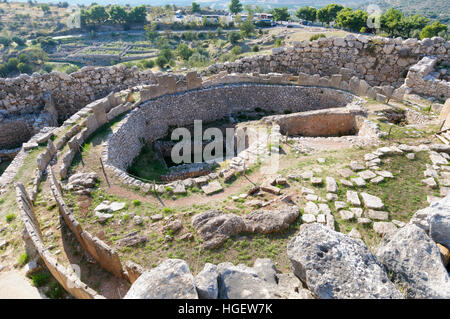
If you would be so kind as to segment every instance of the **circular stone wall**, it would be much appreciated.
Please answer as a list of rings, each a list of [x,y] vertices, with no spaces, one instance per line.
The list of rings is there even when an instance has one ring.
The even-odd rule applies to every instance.
[[[166,136],[170,127],[181,127],[192,125],[195,120],[202,120],[206,122],[214,121],[237,112],[248,111],[258,108],[279,114],[286,112],[300,112],[331,108],[345,107],[356,98],[352,93],[329,88],[296,86],[290,85],[234,84],[207,88],[167,95],[145,102],[127,116],[115,130],[114,134],[108,140],[106,150],[107,164],[125,171],[139,153],[145,143],[153,142]]]

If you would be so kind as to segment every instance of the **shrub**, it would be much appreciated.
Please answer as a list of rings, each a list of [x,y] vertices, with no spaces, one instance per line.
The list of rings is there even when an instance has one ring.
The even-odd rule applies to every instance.
[[[232,44],[236,44],[241,38],[241,36],[239,32],[233,31],[228,33],[228,41]]]
[[[367,32],[367,28],[366,27],[362,27],[360,30],[360,33],[366,33]]]
[[[155,64],[154,60],[148,59],[149,60],[144,60],[140,62],[141,67],[147,69],[152,68],[156,65]]]
[[[234,46],[231,51],[231,52],[233,55],[237,55],[241,54],[242,50],[243,49],[239,46]]]
[[[259,52],[260,50],[258,45],[254,45],[252,48],[252,52]]]
[[[166,57],[164,58],[168,61],[173,58],[173,52],[169,49],[171,48],[163,48],[160,53],[160,56]]]
[[[187,45],[183,43],[179,44],[176,50],[177,51],[177,55],[184,60],[189,60],[189,59],[193,53],[193,50],[188,47],[188,45]]]
[[[137,200],[133,200],[133,202],[132,202],[134,206],[140,206],[141,205],[141,201],[136,199]]]
[[[278,38],[279,39],[276,39],[274,43],[274,47],[278,47],[282,46],[282,40]]]
[[[50,281],[51,276],[49,272],[45,271],[46,272],[40,272],[33,275],[31,277],[32,284],[36,287],[40,287],[44,285]]]
[[[326,38],[325,34],[321,33],[320,34],[316,34],[310,37],[310,41],[314,41],[319,39],[320,38]]]
[[[28,254],[26,253],[21,254],[18,258],[18,263],[20,266],[24,266],[27,262],[29,258]]]
[[[163,68],[168,62],[168,60],[163,56],[159,56],[156,60],[156,64],[161,68]]]
[[[15,214],[11,213],[6,216],[6,221],[9,223],[13,221],[16,217]]]

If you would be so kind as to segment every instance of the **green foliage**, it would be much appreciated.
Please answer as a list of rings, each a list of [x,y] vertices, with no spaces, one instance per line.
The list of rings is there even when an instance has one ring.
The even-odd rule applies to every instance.
[[[31,278],[31,279],[33,286],[37,287],[41,287],[48,283],[51,278],[51,274],[47,271],[43,271],[32,275]]]
[[[243,11],[243,7],[239,0],[231,0],[229,7],[230,12],[234,14],[237,14]]]
[[[20,266],[24,266],[28,261],[29,257],[27,253],[22,253],[18,258],[18,263]]]
[[[317,9],[313,7],[302,7],[297,10],[295,15],[300,19],[308,21],[313,22],[316,20],[317,14]]]
[[[243,38],[244,38],[248,37],[254,33],[255,29],[255,27],[251,19],[246,19],[245,21],[240,24],[240,31]]]
[[[314,41],[320,38],[326,38],[325,34],[321,33],[320,34],[316,34],[312,36],[311,36],[309,40],[312,41]]]
[[[165,67],[168,64],[168,60],[163,56],[159,56],[156,60],[156,64],[161,68]]]
[[[381,30],[385,31],[386,32],[391,36],[399,35],[399,31],[400,29],[401,21],[404,17],[402,12],[396,9],[392,8],[388,10],[382,15],[380,20],[381,24]]]
[[[187,61],[191,57],[194,52],[192,49],[190,49],[188,45],[184,43],[180,43],[182,44],[179,44],[176,50],[176,54],[182,59]]]
[[[104,6],[96,5],[95,5],[91,7],[90,8],[87,13],[87,20],[94,25],[98,24],[102,24],[104,23],[108,20],[109,16]]]
[[[436,36],[443,31],[446,32],[448,31],[448,26],[443,24],[438,21],[436,21],[429,25],[423,28],[422,32],[420,34],[420,39],[429,38]]]
[[[16,215],[13,213],[11,213],[6,216],[6,221],[9,223],[13,221],[14,219],[15,221]]]
[[[197,2],[192,2],[191,8],[191,12],[196,13],[201,13],[201,9],[200,4],[196,3]]]
[[[259,52],[260,50],[259,46],[255,44],[252,48],[252,52]]]
[[[340,5],[336,4],[328,4],[328,5],[322,8],[317,11],[317,19],[321,22],[327,24],[331,22],[336,20],[337,16],[337,15],[344,7]]]
[[[277,47],[281,47],[283,44],[282,40],[279,38],[277,38],[274,43],[274,47],[277,48]]]
[[[108,12],[110,19],[113,23],[119,24],[123,24],[127,22],[128,18],[128,15],[126,10],[123,6],[117,5],[113,5],[109,8]]]
[[[241,54],[242,50],[242,47],[238,46],[234,46],[231,50],[231,54],[236,55],[237,55]]]
[[[144,28],[146,32],[146,37],[149,41],[154,42],[159,36],[159,34],[157,30],[157,25],[155,22],[151,22],[151,23],[146,25]]]
[[[239,42],[241,40],[241,36],[239,32],[235,31],[232,31],[228,33],[228,40],[231,44],[235,44]]]
[[[368,17],[368,13],[364,11],[360,10],[356,10],[354,11],[350,8],[346,8],[340,11],[339,11],[336,17],[336,24],[341,27],[349,29],[352,31],[357,32],[361,30],[361,28],[365,27],[367,22]]]
[[[140,5],[142,6],[136,6],[131,9],[128,14],[127,18],[127,22],[129,23],[142,24],[146,22],[147,12],[146,6],[144,5]]]
[[[283,7],[281,8],[275,8],[269,11],[273,15],[273,19],[276,21],[285,21],[289,20],[290,16],[289,12],[287,7]]]

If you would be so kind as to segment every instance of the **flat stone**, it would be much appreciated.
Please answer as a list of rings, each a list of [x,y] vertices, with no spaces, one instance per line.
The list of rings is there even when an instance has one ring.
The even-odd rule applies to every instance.
[[[380,236],[390,235],[396,232],[397,231],[397,227],[391,222],[374,222],[373,227],[373,228],[376,233],[382,235]]]
[[[110,207],[111,211],[115,212],[121,210],[125,208],[126,204],[124,203],[116,202],[114,202],[110,204]]]
[[[346,179],[340,179],[340,184],[348,187],[352,187],[354,186],[352,182]]]
[[[371,209],[380,210],[384,208],[384,205],[382,201],[379,197],[373,195],[367,194],[369,193],[362,192],[361,195],[363,203],[364,201],[364,206],[367,208]]]
[[[405,155],[407,159],[411,160],[415,160],[415,153],[408,153]]]
[[[388,171],[380,170],[381,171],[376,171],[376,175],[377,174],[383,177],[388,178],[394,178],[393,174],[392,173]]]
[[[378,159],[378,156],[372,153],[369,153],[364,155],[364,160],[367,161],[371,161],[375,159]]]
[[[347,200],[351,205],[356,206],[361,206],[361,203],[357,192],[348,190],[346,194],[347,198]]]
[[[372,221],[370,219],[361,217],[362,218],[358,218],[357,221],[360,224],[367,225],[365,224],[370,224]]]
[[[332,193],[327,193],[326,195],[326,199],[329,201],[334,201],[338,199],[338,196],[336,194]]]
[[[305,223],[312,223],[316,221],[316,219],[315,215],[311,214],[303,214],[302,217],[302,221]]]
[[[301,192],[303,194],[315,194],[315,191],[312,189],[306,187],[302,187]]]
[[[354,228],[353,227],[351,231],[350,231],[348,235],[353,238],[357,239],[361,239],[362,237],[359,231]]]
[[[314,203],[309,201],[308,203],[307,201],[305,208],[304,206],[304,211],[306,214],[310,214],[317,215],[319,213],[319,209],[317,205]]]
[[[393,219],[392,222],[393,223],[398,227],[401,228],[405,226],[406,224],[407,223],[397,220]]]
[[[95,214],[96,218],[97,217],[99,222],[102,223],[109,219],[113,218],[115,216],[112,214],[106,213],[102,213],[98,211],[96,211]]]
[[[311,180],[311,184],[315,185],[319,185],[323,184],[323,182],[322,178],[314,177],[312,177]]]
[[[262,184],[261,186],[261,190],[266,192],[269,193],[273,194],[278,195],[282,192],[281,191],[278,187],[266,184]]]
[[[365,180],[368,180],[376,177],[377,175],[371,171],[369,170],[364,170],[366,171],[362,171],[358,173],[359,176]]]
[[[353,212],[346,210],[340,210],[339,212],[342,219],[345,220],[350,220],[354,218],[354,216]]]
[[[366,169],[365,168],[363,165],[355,161],[352,161],[349,166],[350,166],[350,169],[356,172],[362,170]]]
[[[223,189],[222,185],[217,181],[212,181],[214,182],[211,182],[206,185],[204,185],[201,187],[203,191],[206,195],[211,195],[218,192],[222,191]]]
[[[341,208],[346,208],[347,206],[348,205],[344,202],[340,201],[335,201],[335,206],[336,210],[343,209]]]
[[[322,224],[326,224],[326,215],[324,214],[319,214],[317,217],[317,222]]]
[[[162,214],[158,214],[150,216],[150,219],[153,221],[158,221],[163,219],[164,218]]]
[[[306,172],[302,172],[300,175],[302,179],[306,180],[311,179],[314,175],[315,174],[311,171],[304,171]]]
[[[318,200],[318,196],[316,195],[311,194],[307,194],[305,197],[306,200],[309,201],[316,201]]]
[[[363,210],[362,208],[350,208],[350,210],[354,215],[356,218],[360,218],[362,216]]]
[[[385,221],[388,220],[388,212],[382,211],[377,211],[371,209],[366,212],[366,216],[372,219],[377,220]]]
[[[422,182],[424,184],[428,187],[429,187],[433,189],[438,187],[438,186],[434,178],[432,177],[428,177],[430,178],[423,179]]]
[[[366,185],[366,183],[364,179],[360,177],[355,177],[357,178],[352,178],[351,181],[358,187],[362,187]]]
[[[346,178],[350,178],[349,177],[354,175],[354,172],[351,170],[347,168],[342,168],[344,169],[340,169],[337,171],[342,177]]]
[[[370,180],[370,183],[374,184],[378,184],[384,181],[385,178],[382,176],[378,176]]]
[[[336,182],[334,178],[330,177],[326,177],[326,191],[329,193],[337,193],[338,189],[337,183]]]

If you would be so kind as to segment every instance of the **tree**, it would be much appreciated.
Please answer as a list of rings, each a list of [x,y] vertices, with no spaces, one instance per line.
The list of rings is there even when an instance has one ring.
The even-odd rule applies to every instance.
[[[240,24],[240,30],[241,34],[244,38],[254,33],[255,29],[255,28],[251,18],[250,20],[250,17]]]
[[[326,24],[330,24],[331,22],[336,20],[337,16],[337,15],[344,7],[340,5],[336,4],[328,4],[328,5],[324,7],[317,11],[317,19],[321,22]]]
[[[228,40],[231,44],[235,44],[241,39],[241,35],[238,33],[240,32],[232,31],[228,33]]]
[[[167,66],[168,61],[164,56],[159,56],[156,60],[156,64],[161,68],[163,68],[166,64]]]
[[[271,12],[275,21],[285,21],[289,20],[290,16],[287,6],[282,8],[275,8],[271,10]]]
[[[360,10],[356,10],[354,11],[350,8],[345,8],[338,12],[336,19],[336,24],[341,27],[349,29],[352,31],[359,32],[362,28],[366,26],[367,21],[368,17],[368,13],[364,11]]]
[[[109,10],[108,13],[112,22],[118,24],[122,24],[126,23],[128,16],[128,14],[124,7],[119,5],[112,5]]]
[[[23,39],[17,36],[13,36],[15,37],[12,37],[12,41],[16,43],[19,46],[24,46],[26,44],[26,40]]]
[[[237,14],[243,11],[243,7],[239,0],[231,0],[229,7],[230,12],[234,14]]]
[[[431,38],[438,35],[439,33],[448,31],[448,26],[439,22],[440,21],[436,21],[429,25],[425,26],[420,34],[420,38],[422,39],[427,38]]]
[[[142,24],[146,22],[147,20],[147,9],[145,5],[140,5],[142,6],[137,6],[132,8],[129,12],[128,14],[127,23],[131,23]]]
[[[189,60],[193,53],[193,50],[189,48],[189,46],[184,43],[180,43],[182,44],[179,44],[176,50],[177,56],[178,56],[184,60]]]
[[[427,18],[417,14],[412,16],[407,17],[403,17],[400,24],[400,32],[402,37],[410,38],[413,31],[416,30],[421,30],[431,21]]]
[[[105,9],[105,7],[100,5],[95,5],[90,8],[88,12],[89,22],[90,22],[95,25],[98,24],[102,24],[106,22],[108,20],[109,16]]]
[[[146,25],[144,28],[146,32],[146,37],[149,41],[154,42],[159,36],[159,32],[155,29],[157,29],[157,24],[154,22],[151,23]]]
[[[307,21],[314,22],[316,19],[317,13],[317,9],[313,7],[303,7],[298,9],[295,15],[300,19]]]
[[[403,13],[399,10],[392,8],[388,9],[384,14],[383,13],[380,20],[381,24],[381,30],[385,31],[386,32],[391,36],[399,35],[399,33],[401,29],[401,22],[404,18]]]
[[[192,12],[195,13],[201,13],[201,9],[200,4],[195,3],[197,2],[192,2],[191,9]]]

